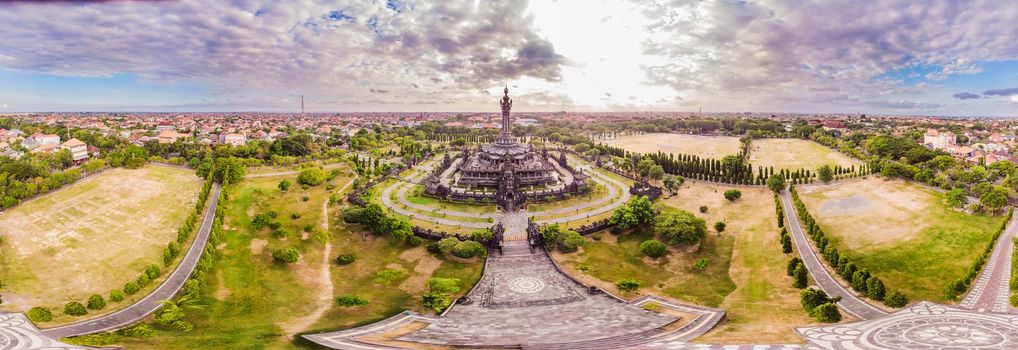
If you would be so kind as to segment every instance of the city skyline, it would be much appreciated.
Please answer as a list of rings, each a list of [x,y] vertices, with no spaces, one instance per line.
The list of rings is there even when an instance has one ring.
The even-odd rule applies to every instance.
[[[582,1],[456,1],[437,3],[392,0],[358,3],[240,1],[208,3],[189,1],[155,2],[64,1],[39,3],[15,2],[1,5],[0,19],[9,24],[0,33],[0,113],[31,111],[238,112],[299,112],[302,95],[308,112],[471,112],[488,111],[508,83],[520,112],[698,111],[713,112],[840,113],[963,116],[1018,116],[1018,45],[1008,38],[1018,37],[1018,10],[989,1],[962,2],[857,4],[853,2],[793,3],[781,1],[740,2]]]

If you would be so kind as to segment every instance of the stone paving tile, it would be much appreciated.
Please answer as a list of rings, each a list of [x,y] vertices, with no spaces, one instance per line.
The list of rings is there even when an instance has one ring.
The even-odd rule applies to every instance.
[[[92,348],[66,344],[49,337],[43,334],[29,321],[25,315],[18,313],[0,313],[0,350],[34,350],[38,349],[55,350],[65,350],[92,349]]]
[[[1018,231],[1018,221],[1013,216],[1005,230],[995,243],[995,247],[978,278],[966,296],[959,305],[962,308],[973,310],[1000,313],[1018,313],[1016,309],[1010,306],[1009,301],[1010,290],[1008,285],[1011,274],[1011,258],[1014,247],[1013,239]]]

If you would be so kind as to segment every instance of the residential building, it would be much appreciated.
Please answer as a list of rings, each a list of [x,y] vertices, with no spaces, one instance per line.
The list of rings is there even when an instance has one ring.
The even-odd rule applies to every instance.
[[[66,149],[70,151],[72,155],[72,159],[76,162],[79,163],[89,158],[88,147],[85,143],[75,138],[70,139],[62,144],[62,149]]]
[[[956,145],[956,135],[948,130],[943,132],[933,129],[928,129],[923,138],[923,144],[927,147],[934,149],[948,149]]]
[[[244,134],[236,133],[224,133],[220,135],[220,143],[225,144],[229,144],[234,146],[238,146],[242,145],[246,143],[246,137]]]
[[[181,136],[180,134],[175,131],[171,130],[164,130],[159,133],[157,137],[160,144],[168,144],[176,142]]]

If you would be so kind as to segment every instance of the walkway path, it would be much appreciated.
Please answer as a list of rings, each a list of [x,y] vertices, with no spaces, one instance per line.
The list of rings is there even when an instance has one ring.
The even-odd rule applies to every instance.
[[[796,247],[800,255],[816,284],[829,295],[843,297],[838,304],[847,312],[863,320],[867,320],[886,316],[886,312],[868,303],[857,296],[840,284],[827,270],[819,259],[803,230],[788,191],[784,190],[780,194],[783,210],[787,216],[786,222]]]
[[[965,309],[975,310],[981,312],[1008,313],[1016,313],[1016,309],[1010,306],[1009,301],[1010,292],[1008,283],[1011,276],[1012,261],[1011,259],[1014,248],[1014,239],[1018,231],[1018,222],[1013,215],[1008,225],[995,244],[995,248],[985,265],[977,280],[959,306]]]
[[[178,266],[162,284],[157,287],[154,291],[137,302],[125,308],[97,318],[73,324],[42,330],[44,335],[57,339],[65,337],[89,334],[118,329],[133,324],[156,311],[161,307],[161,302],[172,298],[182,287],[193,271],[204,250],[213,223],[221,189],[220,183],[213,185],[209,195],[209,204],[204,214],[202,224],[192,245]]]
[[[436,346],[495,348],[560,349],[613,349],[626,348],[654,341],[686,341],[705,333],[723,318],[724,311],[684,304],[653,297],[646,297],[627,302],[607,294],[589,292],[587,287],[563,273],[542,248],[532,253],[527,241],[507,241],[502,256],[494,252],[487,260],[482,278],[466,298],[439,317],[429,317],[407,312],[375,324],[343,331],[305,336],[308,340],[327,347],[339,349],[385,349]],[[664,310],[674,310],[692,315],[692,319],[679,319],[666,312],[661,313],[644,310],[642,305],[655,302]],[[386,333],[402,346],[373,342],[364,337]],[[396,334],[400,328],[414,322],[427,324],[424,328],[402,334]],[[508,225],[506,231],[526,229]],[[666,329],[676,321],[684,325]],[[520,232],[506,232],[513,236]]]

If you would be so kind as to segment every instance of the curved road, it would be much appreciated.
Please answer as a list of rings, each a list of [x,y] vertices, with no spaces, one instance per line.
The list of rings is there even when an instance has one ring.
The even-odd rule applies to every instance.
[[[805,265],[816,284],[830,296],[838,296],[843,299],[837,304],[847,312],[861,319],[866,320],[874,319],[887,315],[886,312],[870,304],[858,297],[839,283],[825,268],[814,251],[802,228],[788,190],[783,190],[780,194],[783,210],[787,216],[786,224],[791,232],[794,243]]]
[[[980,312],[1007,313],[1014,313],[1015,309],[1009,306],[1009,299],[1010,291],[1008,285],[1011,273],[1012,263],[1011,257],[1014,249],[1014,239],[1018,230],[1018,225],[1013,215],[1008,225],[995,244],[995,248],[992,254],[986,262],[976,282],[959,305],[959,307]]]
[[[97,318],[73,324],[42,330],[42,334],[56,339],[89,334],[119,329],[135,323],[159,309],[162,301],[170,299],[180,290],[195,268],[204,250],[213,223],[221,189],[220,184],[215,183],[209,195],[209,203],[204,215],[202,224],[193,243],[180,263],[167,279],[151,293],[135,303],[125,308]]]

